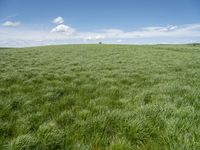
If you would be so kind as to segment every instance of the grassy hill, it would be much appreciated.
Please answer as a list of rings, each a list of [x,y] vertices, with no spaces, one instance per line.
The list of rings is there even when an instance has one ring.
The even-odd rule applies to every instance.
[[[138,149],[149,150],[169,149],[173,150],[184,149],[200,149],[200,46],[186,45],[168,45],[146,46],[114,45],[65,45],[61,46],[53,46],[26,48],[0,49],[0,149],[48,149],[97,150],[127,150]]]

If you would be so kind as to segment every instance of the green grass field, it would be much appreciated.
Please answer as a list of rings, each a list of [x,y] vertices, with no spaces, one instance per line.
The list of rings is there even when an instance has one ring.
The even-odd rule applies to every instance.
[[[57,149],[76,150],[138,150],[195,150],[200,149],[200,45],[167,45],[145,46],[115,45],[64,45],[62,46],[53,46],[26,48],[0,49],[0,148],[4,150],[27,150],[32,149],[45,150],[49,149],[53,150]]]

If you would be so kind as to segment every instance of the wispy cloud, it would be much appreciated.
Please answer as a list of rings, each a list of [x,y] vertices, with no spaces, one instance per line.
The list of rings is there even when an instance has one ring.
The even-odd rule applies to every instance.
[[[150,31],[161,31],[166,32],[175,30],[179,27],[172,25],[167,25],[169,26],[161,27],[160,26],[154,27],[148,27],[142,28],[143,30]]]
[[[19,15],[20,14],[11,14],[13,15],[8,15],[0,19],[0,22],[5,22],[3,21],[11,20]]]
[[[106,43],[145,43],[184,43],[194,41],[198,41],[200,38],[200,24],[191,24],[179,26],[174,25],[160,26],[143,27],[136,30],[130,31],[126,31],[119,29],[102,29],[95,32],[81,32],[72,27],[62,24],[60,24],[53,28],[48,30],[50,31],[26,30],[11,28],[0,28],[0,46],[8,46],[12,45],[19,46],[29,46],[40,45],[53,44],[76,43],[86,43],[102,41]]]
[[[119,39],[115,41],[118,43],[120,43],[124,40]]]
[[[91,37],[88,39],[96,39],[96,37],[100,37],[106,39],[130,39],[143,38],[162,37],[174,37],[178,38],[191,37],[200,37],[200,24],[190,24],[188,25],[176,26],[170,25],[162,27],[162,26],[149,27],[139,28],[138,30],[130,31],[127,32],[120,29],[106,29],[102,30],[99,32],[85,32],[79,33],[79,36],[84,38],[85,37]]]
[[[86,41],[97,40],[105,39],[105,36],[103,35],[92,35],[84,36],[84,35],[83,33],[82,38],[80,37],[82,39]]]
[[[20,25],[20,22],[17,22],[7,21],[3,23],[2,26],[9,27],[16,27]]]

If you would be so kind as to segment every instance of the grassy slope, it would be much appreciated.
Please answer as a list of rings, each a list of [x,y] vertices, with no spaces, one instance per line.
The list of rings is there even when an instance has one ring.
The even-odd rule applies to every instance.
[[[22,148],[35,149],[92,149],[107,149],[111,150],[130,149],[200,149],[200,46],[184,45],[174,46],[166,45],[150,46],[106,45],[70,45],[68,46],[52,46],[32,48],[14,49],[0,49],[0,146],[3,149],[18,149]]]

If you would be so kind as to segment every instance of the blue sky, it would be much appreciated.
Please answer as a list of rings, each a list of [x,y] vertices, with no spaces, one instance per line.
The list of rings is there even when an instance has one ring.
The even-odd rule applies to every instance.
[[[179,43],[200,42],[200,0],[53,0],[0,0],[0,46],[25,46],[55,44],[80,43],[95,43],[102,40],[105,43],[143,44],[170,43]]]

